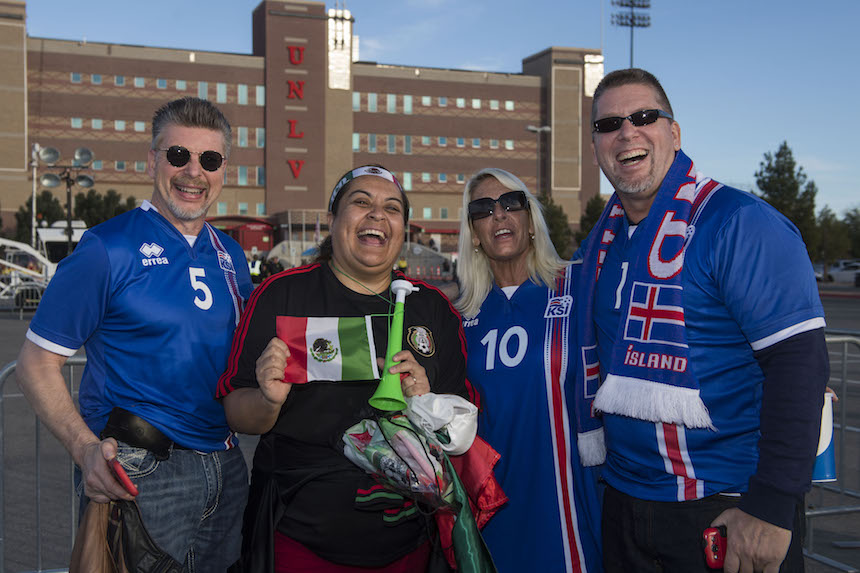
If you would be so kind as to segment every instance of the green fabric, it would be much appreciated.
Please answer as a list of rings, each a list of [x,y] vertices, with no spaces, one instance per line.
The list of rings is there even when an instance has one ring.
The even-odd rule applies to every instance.
[[[469,500],[462,482],[453,467],[447,454],[443,454],[445,466],[450,477],[453,487],[454,505],[457,509],[452,534],[453,545],[458,571],[465,573],[496,573],[496,569],[489,551],[478,528],[470,507]]]

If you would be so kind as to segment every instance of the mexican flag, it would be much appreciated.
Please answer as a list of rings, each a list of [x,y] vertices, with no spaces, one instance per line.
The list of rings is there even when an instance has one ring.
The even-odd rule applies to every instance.
[[[288,345],[290,354],[285,371],[285,382],[304,383],[316,380],[338,381],[347,380],[371,380],[380,378],[377,361],[370,316],[358,317],[304,317],[278,316],[276,320],[276,335]]]

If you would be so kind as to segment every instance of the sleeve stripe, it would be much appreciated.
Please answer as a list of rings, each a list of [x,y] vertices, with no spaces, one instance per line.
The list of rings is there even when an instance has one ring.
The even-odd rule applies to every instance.
[[[26,338],[33,343],[43,349],[56,354],[67,357],[70,357],[76,353],[77,349],[71,349],[52,342],[34,333],[32,330],[28,329],[26,334]]]
[[[826,324],[823,317],[816,317],[788,327],[759,340],[751,342],[750,344],[753,351],[758,351],[783,341],[791,337],[801,333],[820,328],[824,328]]]

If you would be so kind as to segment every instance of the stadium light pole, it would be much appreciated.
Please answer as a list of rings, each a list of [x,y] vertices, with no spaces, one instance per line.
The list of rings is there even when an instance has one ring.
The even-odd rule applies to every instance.
[[[541,137],[543,133],[551,132],[551,127],[547,125],[541,126],[528,125],[525,130],[535,133],[537,146],[536,147],[537,166],[536,187],[536,194],[539,195],[542,193],[541,188],[541,165],[542,161],[541,150]]]
[[[39,181],[42,186],[52,188],[59,186],[61,182],[65,182],[67,194],[67,234],[68,238],[67,249],[67,255],[71,254],[73,233],[72,224],[72,200],[71,189],[76,184],[83,188],[91,188],[94,184],[94,179],[91,175],[80,174],[81,170],[87,169],[93,158],[92,151],[83,147],[75,149],[73,164],[65,165],[55,165],[60,158],[59,152],[52,148],[41,148],[38,152],[38,158],[47,163],[49,168],[62,170],[60,174],[48,173],[42,175]]]
[[[635,11],[640,10],[651,9],[650,0],[612,0],[612,5],[624,8],[629,8],[629,12],[619,12],[612,14],[612,24],[618,26],[630,28],[630,68],[633,68],[634,38],[634,28],[641,28],[650,27],[650,16],[646,14],[642,14]]]

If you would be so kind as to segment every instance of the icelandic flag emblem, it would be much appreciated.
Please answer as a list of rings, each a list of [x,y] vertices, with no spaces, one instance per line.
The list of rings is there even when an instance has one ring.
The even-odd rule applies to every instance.
[[[584,398],[589,399],[594,397],[597,392],[599,384],[599,377],[600,367],[596,345],[581,348],[582,356],[582,362],[584,386]]]
[[[548,302],[544,316],[545,319],[556,318],[565,318],[569,316],[573,303],[573,297],[569,295],[565,295],[560,297],[552,297]]]
[[[219,266],[223,271],[233,273],[235,274],[235,270],[233,265],[231,256],[226,252],[219,250],[218,253]]]
[[[684,311],[681,301],[682,287],[677,285],[662,285],[634,282],[631,291],[631,298],[625,323],[624,339],[646,343],[664,344],[686,348],[684,333]]]

